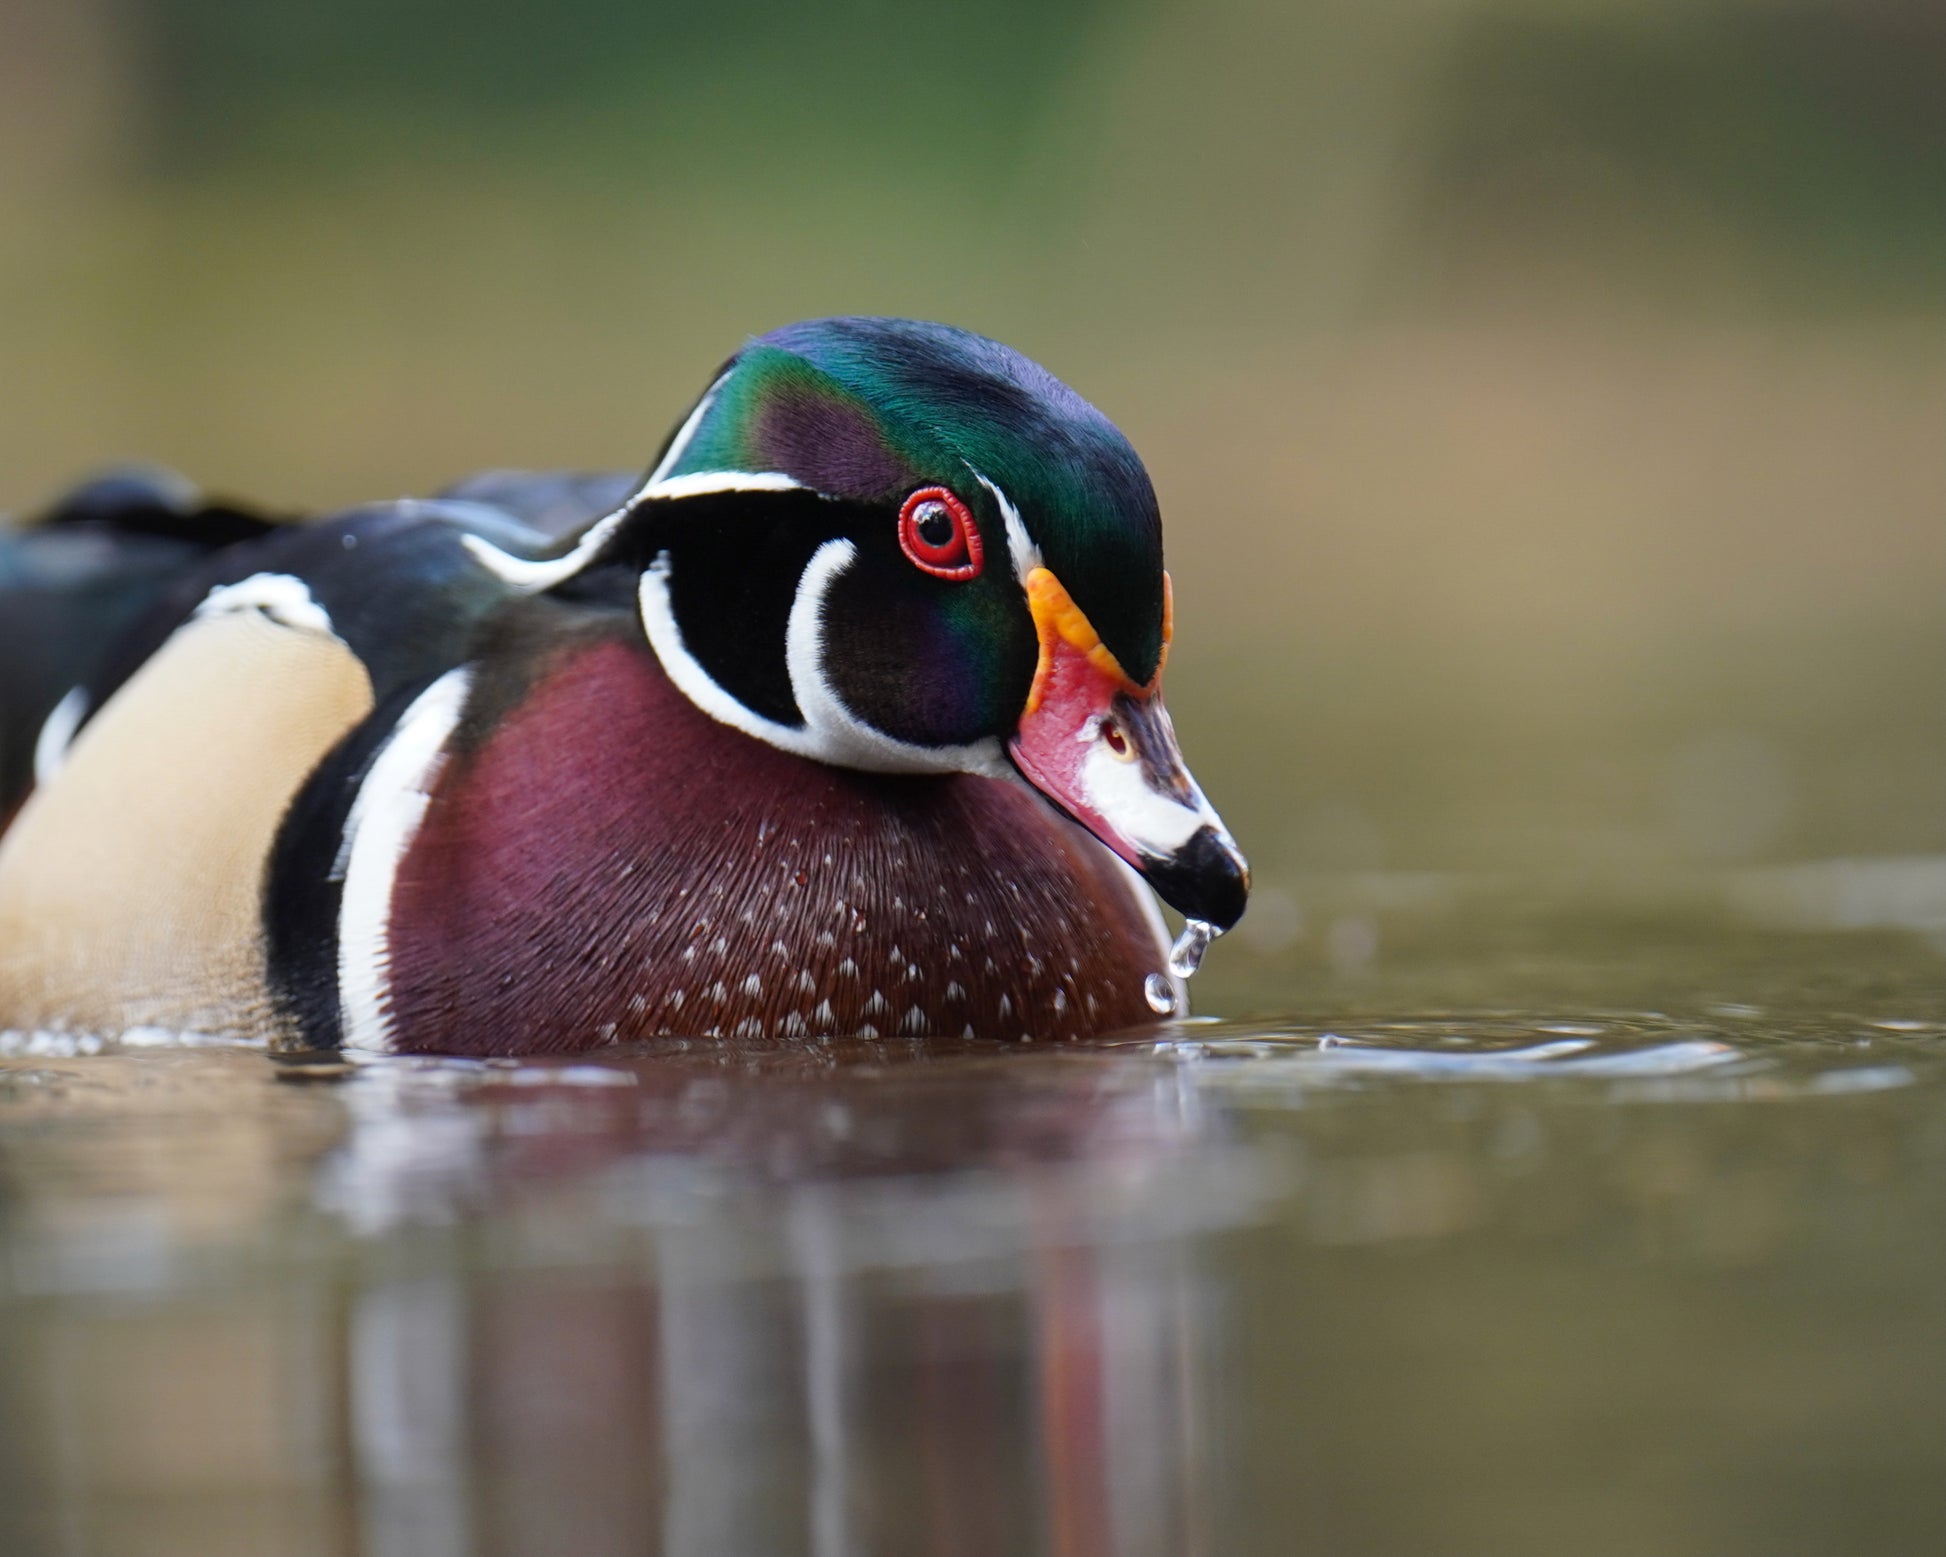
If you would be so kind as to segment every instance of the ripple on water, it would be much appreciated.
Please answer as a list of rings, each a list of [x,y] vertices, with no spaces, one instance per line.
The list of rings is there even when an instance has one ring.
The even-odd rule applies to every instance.
[[[1946,1059],[1929,1043],[1912,1054],[1860,1056],[1859,1050],[1883,1049],[1898,1040],[1851,1035],[1840,1045],[1831,1033],[1769,1036],[1682,1022],[1658,1013],[1633,1013],[1594,1020],[1504,1016],[1397,1019],[1324,1028],[1194,1020],[1172,1024],[1167,1036],[1124,1040],[1159,1057],[1197,1067],[1204,1085],[1259,1093],[1291,1087],[1370,1087],[1384,1083],[1603,1083],[1596,1095],[1608,1101],[1759,1101],[1866,1093],[1907,1086],[1946,1066]],[[1922,1041],[1941,1030],[1936,1023],[1877,1021],[1872,1029]]]

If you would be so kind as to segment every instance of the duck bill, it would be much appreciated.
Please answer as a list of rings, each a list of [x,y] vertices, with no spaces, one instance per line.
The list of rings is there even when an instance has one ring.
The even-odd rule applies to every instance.
[[[1031,572],[1026,589],[1041,638],[1040,662],[1027,705],[1008,747],[1012,762],[1027,781],[1139,872],[1164,901],[1185,915],[1227,931],[1242,916],[1249,891],[1249,866],[1186,767],[1159,690],[1160,672],[1145,688],[1131,682],[1047,569]]]

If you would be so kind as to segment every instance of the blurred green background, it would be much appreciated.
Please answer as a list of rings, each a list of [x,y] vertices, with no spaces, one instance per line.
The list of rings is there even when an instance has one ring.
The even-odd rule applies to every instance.
[[[0,0],[0,509],[28,509],[104,460],[153,458],[222,491],[302,506],[423,490],[482,465],[641,467],[717,363],[748,335],[796,317],[850,311],[939,317],[998,336],[1045,362],[1119,420],[1148,460],[1162,496],[1180,612],[1170,695],[1192,762],[1259,866],[1258,948],[1278,954],[1307,938],[1304,881],[1418,872],[1515,872],[1576,883],[1840,856],[1926,856],[1946,847],[1946,356],[1946,11],[1888,0],[1441,0],[1437,3],[887,3],[373,0]]]

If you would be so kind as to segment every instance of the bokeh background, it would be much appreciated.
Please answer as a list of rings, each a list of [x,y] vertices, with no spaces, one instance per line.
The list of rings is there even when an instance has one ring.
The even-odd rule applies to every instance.
[[[1241,942],[1268,965],[1356,972],[1377,960],[1387,907],[1479,875],[1554,883],[1552,902],[1700,875],[1828,919],[1946,927],[1937,855],[1946,844],[1946,205],[1946,12],[1917,0],[1193,0],[964,0],[951,4],[511,0],[0,0],[0,510],[26,511],[105,460],[168,462],[216,490],[301,508],[422,490],[483,465],[641,467],[718,362],[749,335],[798,316],[862,311],[942,318],[1000,337],[1045,362],[1119,420],[1148,460],[1163,499],[1180,619],[1170,694],[1191,760],[1255,860],[1264,889]],[[1799,861],[1858,861],[1845,879],[1790,877]]]

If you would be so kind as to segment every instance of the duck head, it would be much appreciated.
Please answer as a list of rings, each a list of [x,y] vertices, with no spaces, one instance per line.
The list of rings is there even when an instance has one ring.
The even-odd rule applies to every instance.
[[[1185,766],[1160,692],[1172,620],[1156,495],[1135,450],[1104,415],[1035,363],[993,340],[947,326],[892,319],[836,318],[790,325],[758,339],[727,364],[675,432],[640,489],[557,558],[522,563],[498,554],[499,571],[530,588],[554,588],[593,569],[628,568],[648,640],[675,684],[706,713],[765,742],[817,760],[864,770],[1020,777],[1098,837],[1182,913],[1227,929],[1242,915],[1250,879],[1244,858]]]

